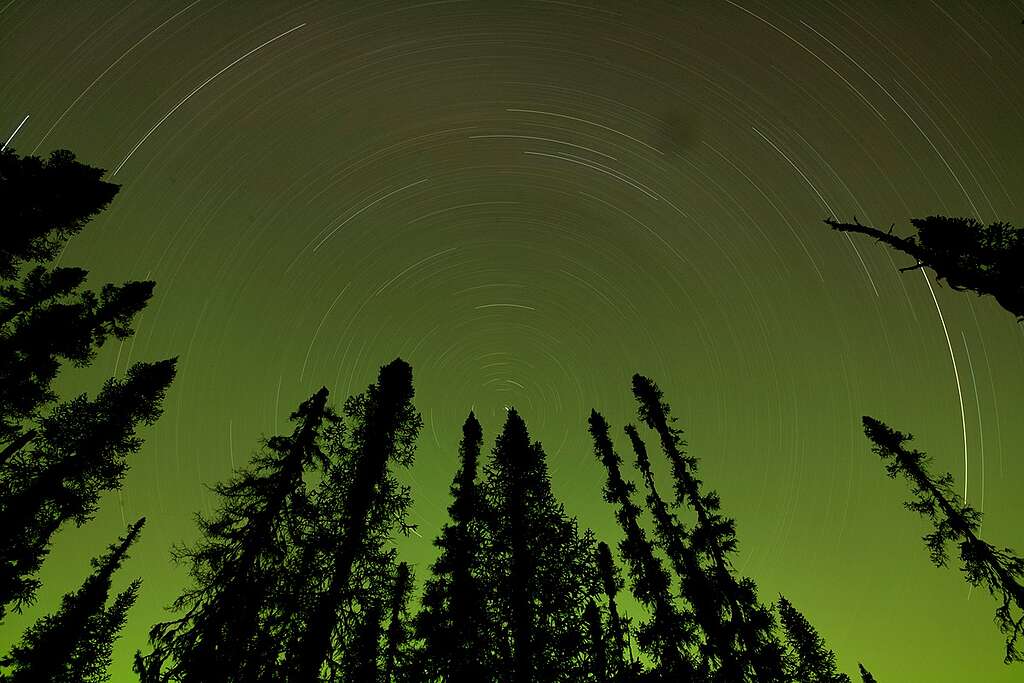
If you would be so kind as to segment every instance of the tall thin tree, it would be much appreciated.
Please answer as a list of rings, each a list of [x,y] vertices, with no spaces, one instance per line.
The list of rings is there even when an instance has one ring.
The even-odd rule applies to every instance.
[[[378,683],[380,671],[380,644],[383,613],[383,607],[378,603],[371,603],[361,615],[355,637],[344,654],[349,675],[340,679],[345,683]]]
[[[584,620],[587,630],[589,650],[586,657],[589,664],[589,678],[596,683],[609,683],[610,679],[606,638],[599,608],[593,599],[589,599],[584,612]]]
[[[0,152],[0,277],[0,527],[7,531],[0,539],[0,621],[10,606],[18,609],[31,602],[39,585],[36,575],[49,550],[51,537],[69,521],[81,526],[93,516],[101,493],[119,487],[127,467],[126,458],[142,446],[135,428],[156,421],[165,392],[174,376],[174,360],[134,364],[122,379],[109,380],[94,400],[83,395],[60,403],[52,384],[63,366],[87,367],[107,339],[126,340],[132,333],[132,321],[151,299],[154,282],[132,282],[104,285],[99,292],[82,289],[88,272],[78,267],[48,267],[67,240],[110,203],[119,187],[101,180],[104,171],[81,163],[68,150],[54,151],[46,161],[34,156],[20,157],[10,149]]]
[[[173,610],[185,613],[179,618],[154,625],[149,635],[154,651],[137,660],[137,673],[165,681],[258,681],[273,674],[280,656],[281,635],[268,632],[268,615],[279,606],[278,591],[286,588],[289,579],[281,572],[287,558],[297,550],[291,531],[294,516],[306,508],[307,494],[303,476],[310,469],[323,469],[327,462],[318,442],[322,430],[337,419],[327,404],[328,391],[324,387],[300,405],[290,419],[298,424],[290,436],[274,436],[267,441],[265,450],[254,457],[253,463],[225,484],[217,484],[213,490],[222,500],[218,513],[213,518],[197,517],[203,537],[195,546],[177,549],[175,558],[188,563],[193,583],[173,604]]]
[[[383,539],[370,544],[368,534],[374,515],[388,517],[396,526],[403,525],[408,496],[381,496],[381,484],[388,480],[390,462],[406,468],[412,464],[416,438],[423,422],[412,403],[413,394],[412,369],[404,360],[396,359],[379,370],[377,383],[369,386],[365,392],[346,401],[345,415],[354,421],[350,431],[350,450],[353,466],[346,497],[341,503],[339,532],[340,540],[332,553],[324,589],[313,599],[308,618],[287,661],[287,680],[298,683],[315,680],[331,655],[338,614],[360,559],[370,546],[379,546]]]
[[[479,579],[483,539],[482,512],[477,475],[482,439],[482,428],[472,411],[461,428],[463,434],[459,449],[460,465],[451,487],[453,502],[448,508],[451,523],[445,525],[434,544],[441,550],[424,588],[422,607],[415,620],[416,636],[424,642],[417,661],[425,674],[452,683],[485,683],[493,676],[494,668],[490,655],[493,632],[489,622],[484,592]]]
[[[116,596],[112,604],[107,605],[113,576],[127,557],[128,550],[136,540],[145,522],[144,518],[134,523],[116,545],[111,545],[107,553],[91,562],[95,571],[87,577],[79,589],[64,596],[58,611],[40,619],[25,631],[20,643],[13,647],[10,654],[0,661],[1,666],[13,668],[7,675],[0,675],[0,679],[12,683],[102,683],[108,680],[113,644],[125,622],[128,609],[134,604],[141,582],[137,579]]]
[[[899,432],[878,420],[868,416],[863,416],[864,432],[873,444],[872,451],[884,460],[889,477],[903,476],[910,484],[914,500],[905,503],[906,508],[920,514],[930,521],[934,530],[923,537],[933,563],[940,568],[948,562],[948,545],[955,544],[959,552],[962,572],[970,585],[984,588],[999,601],[994,620],[1006,639],[1004,662],[1024,662],[1024,654],[1018,642],[1024,630],[1024,559],[1009,548],[998,548],[978,537],[982,519],[981,512],[959,499],[953,489],[953,477],[949,472],[936,479],[928,470],[930,459],[925,453],[907,447],[913,436]]]
[[[668,680],[692,681],[698,678],[697,668],[688,651],[695,637],[687,616],[679,609],[671,595],[671,580],[640,522],[641,509],[631,500],[635,486],[623,478],[621,472],[621,460],[612,443],[607,422],[597,410],[592,410],[589,420],[589,430],[594,442],[594,453],[606,469],[607,477],[603,492],[605,500],[616,507],[615,515],[625,535],[619,546],[621,554],[628,567],[634,597],[652,613],[650,621],[639,626],[637,639],[640,649],[654,659],[661,674]]]
[[[791,679],[803,683],[851,683],[850,678],[845,674],[837,671],[835,654],[827,648],[825,642],[809,622],[784,596],[780,596],[778,607],[781,622],[790,648],[788,673]]]
[[[382,667],[383,683],[395,683],[399,675],[407,672],[408,644],[410,640],[410,629],[407,616],[409,598],[412,591],[412,572],[408,563],[402,562],[398,565],[391,592],[389,605],[388,626],[385,635],[385,648]]]
[[[716,592],[728,604],[730,626],[735,636],[736,647],[732,650],[743,662],[739,665],[745,679],[765,683],[785,679],[783,648],[775,634],[776,625],[773,613],[758,601],[755,582],[746,577],[737,579],[732,572],[728,556],[737,548],[734,520],[720,514],[720,499],[714,491],[702,493],[702,482],[696,477],[697,459],[686,453],[681,430],[673,426],[675,419],[658,386],[649,378],[636,374],[632,378],[633,393],[638,403],[638,414],[641,420],[658,434],[663,452],[669,461],[673,477],[677,506],[690,508],[696,513],[696,521],[690,537],[694,550],[711,564],[712,571],[710,575]]]
[[[497,630],[507,633],[507,642],[499,645],[498,657],[507,657],[504,671],[499,673],[500,680],[516,683],[549,683],[578,680],[582,673],[577,666],[585,659],[585,628],[583,615],[587,599],[598,591],[592,535],[589,531],[580,533],[575,519],[567,515],[552,493],[545,455],[540,443],[531,443],[525,422],[515,409],[509,409],[502,433],[497,437],[481,488],[486,507],[487,537],[485,574],[489,583],[488,599]]]
[[[617,596],[623,587],[623,582],[615,565],[610,548],[605,542],[601,541],[597,546],[596,560],[602,587],[605,595],[609,617],[608,629],[611,642],[611,654],[609,661],[612,678],[617,681],[625,681],[629,679],[634,668],[633,658],[627,643],[629,624],[628,620],[620,615]]]
[[[670,560],[678,578],[681,597],[688,603],[692,611],[692,626],[698,627],[704,638],[700,648],[703,656],[703,664],[708,670],[709,679],[725,681],[743,681],[743,658],[736,650],[735,634],[728,620],[729,606],[726,596],[716,586],[714,573],[707,571],[688,537],[687,530],[673,513],[658,492],[646,446],[633,424],[624,427],[636,457],[635,464],[643,479],[647,490],[646,501],[655,521],[655,538]]]

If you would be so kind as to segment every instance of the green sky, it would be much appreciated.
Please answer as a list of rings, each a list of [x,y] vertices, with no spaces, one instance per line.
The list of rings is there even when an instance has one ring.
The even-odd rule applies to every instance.
[[[65,248],[62,262],[89,268],[92,283],[152,278],[158,288],[131,341],[104,350],[92,369],[63,375],[66,392],[92,391],[131,362],[179,355],[179,376],[120,493],[108,496],[93,523],[61,534],[42,574],[46,586],[34,611],[10,618],[0,633],[4,647],[88,572],[88,560],[141,514],[150,520],[119,581],[144,576],[143,590],[116,653],[113,681],[131,681],[130,656],[185,579],[169,561],[169,544],[194,538],[192,515],[216,504],[206,487],[245,462],[260,438],[286,429],[286,414],[323,384],[337,404],[375,379],[377,367],[398,355],[412,363],[424,428],[415,466],[407,475],[421,537],[401,542],[422,580],[444,515],[462,421],[473,407],[491,442],[509,404],[516,406],[548,453],[556,491],[570,512],[612,544],[621,537],[600,494],[602,476],[585,429],[591,407],[607,415],[624,454],[623,423],[636,419],[628,379],[637,370],[656,379],[671,402],[704,478],[739,525],[738,569],[756,580],[766,601],[782,592],[818,627],[850,674],[862,660],[882,682],[1020,681],[1024,669],[1004,667],[990,596],[969,590],[956,570],[933,569],[919,539],[926,526],[901,507],[907,488],[887,478],[858,427],[865,412],[911,433],[984,513],[986,540],[1023,550],[1024,336],[996,303],[936,286],[874,243],[830,231],[821,221],[832,215],[907,232],[907,218],[938,213],[1022,223],[1024,10],[1009,3],[680,1],[245,2],[12,0],[0,6],[0,143],[28,116],[10,144],[21,154],[69,147],[85,162],[112,170],[123,189],[108,210]]]

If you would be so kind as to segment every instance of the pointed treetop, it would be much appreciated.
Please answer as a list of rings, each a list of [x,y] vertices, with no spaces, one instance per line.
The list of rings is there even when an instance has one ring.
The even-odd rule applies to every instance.
[[[848,676],[837,671],[835,654],[827,648],[825,642],[804,616],[784,596],[780,595],[778,605],[781,621],[791,652],[790,674],[793,679],[813,683],[851,683]]]
[[[300,404],[297,410],[290,415],[290,420],[299,420],[311,415],[315,415],[324,411],[329,394],[329,390],[325,387],[321,387],[318,391],[313,394],[310,398]]]
[[[632,378],[632,387],[633,393],[639,404],[638,412],[641,419],[652,429],[657,429],[659,417],[663,417],[666,421],[670,421],[670,407],[663,399],[663,393],[654,381],[647,377],[639,374],[634,374]]]
[[[470,412],[463,425],[463,437],[469,442],[479,442],[482,438],[482,428],[473,411]]]
[[[146,517],[142,517],[130,526],[127,534],[119,539],[119,542],[108,547],[108,553],[100,558],[94,558],[91,562],[94,568],[101,569],[101,573],[108,577],[112,575],[121,565],[127,556],[127,552],[137,539],[146,521]]]
[[[137,539],[145,520],[142,518],[132,525],[126,535],[108,547],[107,553],[91,561],[94,570],[75,591],[65,594],[57,611],[41,618],[26,630],[19,643],[0,661],[0,665],[14,669],[1,679],[13,683],[34,683],[38,681],[97,683],[108,680],[107,668],[110,662],[113,643],[124,624],[128,609],[134,604],[140,584],[139,580],[134,581],[107,607],[113,574],[127,557],[127,551]]]
[[[88,221],[110,203],[119,190],[118,185],[101,180],[105,170],[78,162],[69,150],[55,150],[46,161],[36,156],[19,157],[12,148],[0,151],[0,194],[5,224],[17,228],[0,232],[0,278],[12,277],[20,264],[26,261],[48,261],[54,258],[67,239],[77,234]]]
[[[873,675],[860,663],[858,663],[859,670],[863,683],[877,683],[877,682]]]
[[[1006,638],[1005,663],[1024,661],[1024,653],[1018,643],[1024,632],[1024,557],[1017,556],[1011,548],[998,548],[978,537],[982,521],[982,513],[966,503],[953,489],[953,477],[948,472],[936,478],[927,470],[930,460],[923,452],[908,449],[904,444],[911,439],[911,435],[901,433],[866,415],[863,419],[866,434],[874,444],[872,450],[886,462],[886,469],[890,477],[901,475],[909,481],[914,499],[904,504],[908,509],[922,515],[932,523],[934,530],[922,536],[933,563],[940,568],[948,562],[948,544],[955,543],[958,548],[962,572],[969,585],[984,588],[1000,602],[995,613],[996,624]]]

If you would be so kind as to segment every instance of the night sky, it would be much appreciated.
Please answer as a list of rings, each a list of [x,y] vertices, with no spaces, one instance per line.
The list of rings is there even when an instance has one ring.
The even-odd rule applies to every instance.
[[[128,342],[105,347],[92,368],[63,374],[62,392],[91,391],[134,361],[179,356],[179,375],[120,492],[108,496],[93,523],[61,533],[42,575],[45,587],[34,610],[9,618],[0,636],[3,649],[88,572],[88,562],[140,515],[150,520],[117,585],[142,575],[144,586],[116,652],[113,681],[131,681],[130,657],[186,579],[169,561],[169,546],[195,537],[194,511],[211,512],[217,500],[206,488],[246,462],[261,437],[290,430],[286,415],[323,384],[337,405],[375,380],[377,368],[398,355],[412,363],[424,427],[414,469],[400,476],[412,486],[420,535],[399,542],[422,582],[445,514],[461,425],[471,407],[483,422],[488,450],[509,406],[516,406],[547,451],[555,489],[568,510],[614,545],[620,539],[585,425],[592,407],[610,419],[620,454],[632,460],[621,426],[637,419],[628,381],[635,371],[654,377],[672,404],[707,485],[718,490],[740,533],[736,568],[755,579],[766,602],[783,592],[822,633],[848,674],[862,660],[881,682],[1020,681],[1021,669],[1005,667],[990,596],[968,588],[956,568],[934,569],[920,540],[926,523],[902,508],[908,486],[888,478],[861,431],[860,415],[871,414],[907,432],[985,515],[984,538],[1023,551],[1024,334],[994,301],[940,286],[878,243],[828,230],[823,218],[853,219],[909,235],[908,218],[938,213],[1023,223],[1024,2],[500,1],[377,2],[73,1],[11,0],[0,5],[0,137],[21,155],[67,148],[123,186],[113,205],[67,245],[60,262],[90,269],[90,284],[153,278],[157,291]]]

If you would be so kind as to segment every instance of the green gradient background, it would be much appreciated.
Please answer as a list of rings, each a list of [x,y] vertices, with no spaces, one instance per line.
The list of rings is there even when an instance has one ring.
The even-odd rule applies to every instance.
[[[131,342],[103,350],[93,369],[65,374],[66,391],[91,390],[135,360],[180,356],[179,376],[120,493],[108,496],[92,524],[61,534],[42,574],[46,586],[34,611],[10,618],[0,634],[1,646],[84,577],[89,559],[141,514],[150,520],[119,582],[143,575],[144,587],[116,653],[113,681],[131,681],[130,656],[185,578],[168,560],[168,545],[195,537],[191,515],[216,503],[205,487],[245,463],[259,437],[287,429],[285,416],[321,384],[338,403],[373,380],[378,366],[398,355],[412,362],[424,427],[415,467],[407,473],[422,537],[401,541],[422,580],[447,506],[461,422],[474,407],[491,442],[508,405],[516,405],[548,452],[554,485],[569,511],[611,543],[619,540],[584,426],[591,406],[605,412],[626,455],[622,424],[635,418],[628,377],[638,370],[659,381],[725,510],[737,519],[741,543],[736,566],[757,581],[766,600],[783,591],[816,625],[851,675],[862,660],[882,682],[1021,681],[1024,668],[1005,668],[990,597],[968,590],[957,571],[933,569],[919,540],[925,525],[900,507],[907,487],[887,479],[860,432],[859,417],[868,412],[908,432],[968,489],[971,502],[985,511],[984,537],[1021,550],[1024,346],[1021,330],[994,302],[936,287],[959,373],[966,424],[967,468],[957,387],[942,325],[922,273],[897,274],[901,261],[865,239],[851,241],[820,223],[830,212],[883,225],[934,212],[1022,222],[1023,10],[1008,3],[656,2],[200,2],[136,45],[187,2],[12,2],[0,7],[0,130],[4,139],[29,114],[12,144],[21,154],[67,146],[86,162],[113,170],[160,119],[200,84],[246,52],[300,23],[307,25],[247,57],[210,82],[165,120],[113,178],[124,186],[110,209],[67,247],[62,261],[90,268],[93,283],[152,277],[158,289]]]

